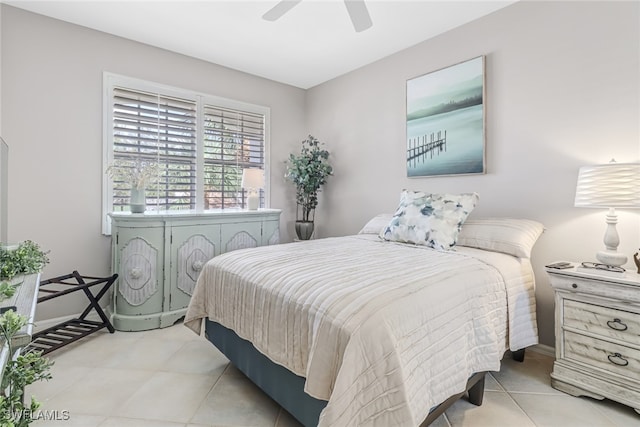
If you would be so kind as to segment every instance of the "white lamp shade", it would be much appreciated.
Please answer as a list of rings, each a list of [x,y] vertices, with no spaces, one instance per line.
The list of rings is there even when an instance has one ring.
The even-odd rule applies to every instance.
[[[241,186],[246,189],[259,189],[264,187],[264,170],[255,168],[251,168],[249,169],[244,169],[243,172]]]
[[[580,168],[578,177],[575,200],[575,207],[614,208],[640,208],[640,163],[610,163],[602,165],[584,166]]]

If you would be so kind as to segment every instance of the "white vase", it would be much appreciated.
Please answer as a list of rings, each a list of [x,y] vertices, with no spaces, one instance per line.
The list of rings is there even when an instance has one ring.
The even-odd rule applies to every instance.
[[[130,211],[133,213],[144,213],[146,208],[146,201],[145,188],[131,188],[130,205]]]

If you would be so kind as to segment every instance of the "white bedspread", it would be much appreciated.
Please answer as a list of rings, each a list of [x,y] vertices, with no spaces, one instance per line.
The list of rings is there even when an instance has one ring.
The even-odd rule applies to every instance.
[[[305,391],[313,397],[329,401],[320,418],[320,426],[417,426],[424,420],[432,407],[464,389],[468,378],[475,372],[499,370],[501,357],[508,346],[515,350],[537,343],[533,275],[529,261],[498,253],[460,247],[454,252],[442,252],[427,248],[379,241],[374,235],[357,235],[243,250],[224,254],[211,260],[200,275],[185,320],[187,326],[199,334],[202,318],[207,317],[235,331],[273,361],[306,378]]]

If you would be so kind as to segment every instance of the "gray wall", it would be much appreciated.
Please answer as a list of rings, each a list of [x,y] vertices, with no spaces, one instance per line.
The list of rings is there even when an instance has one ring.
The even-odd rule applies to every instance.
[[[51,263],[42,275],[49,278],[76,269],[82,273],[96,275],[108,274],[110,270],[110,238],[101,235],[102,129],[102,75],[106,71],[269,107],[271,111],[271,206],[286,208],[294,198],[293,187],[284,181],[284,160],[306,135],[304,108],[305,91],[213,64],[21,10],[2,4],[2,135],[10,146],[9,205],[9,241],[34,240],[50,252]],[[80,311],[82,297],[58,299],[38,308],[38,318],[45,319]],[[283,240],[289,240],[295,213],[292,209],[283,209],[282,223]]]
[[[2,97],[2,83],[1,85],[2,77],[2,12],[3,8],[0,4],[0,102]],[[1,101],[0,103],[0,137],[2,134],[2,103]]]
[[[573,208],[576,173],[581,165],[607,162],[612,156],[621,161],[640,161],[639,6],[638,2],[521,2],[341,77],[305,91],[176,54],[2,5],[2,134],[11,146],[9,240],[33,239],[50,250],[52,262],[43,275],[50,276],[76,270],[106,275],[110,268],[109,238],[100,235],[102,134],[102,74],[103,70],[271,107],[271,206],[283,208],[283,241],[291,239],[294,201],[292,187],[283,180],[284,160],[308,132],[327,143],[335,171],[321,195],[317,219],[319,237],[355,233],[371,215],[394,210],[402,187],[437,192],[477,191],[482,196],[474,217],[501,216],[526,217],[542,221],[547,229],[534,251],[541,342],[553,345],[553,295],[541,266],[554,259],[590,260],[601,247],[605,227],[603,211]],[[413,179],[406,178],[404,158],[405,80],[484,54],[487,67],[487,175]],[[639,214],[620,210],[618,228],[622,241],[619,250],[632,255],[640,243]],[[74,312],[82,301],[59,301],[59,306],[38,309],[40,319]]]
[[[575,208],[573,202],[578,168],[583,165],[608,162],[613,156],[620,162],[640,161],[640,66],[640,18],[638,2],[546,2],[520,2],[394,55],[309,90],[306,108],[310,132],[329,145],[336,172],[323,192],[317,217],[319,232],[324,236],[354,233],[369,217],[382,212],[392,212],[398,204],[400,189],[407,188],[435,192],[478,192],[482,198],[472,217],[505,216],[530,218],[542,222],[547,228],[533,253],[537,283],[538,319],[541,343],[553,346],[553,294],[542,266],[553,260],[593,260],[596,250],[604,249],[605,211]],[[486,54],[487,175],[409,179],[405,177],[405,80],[475,57]],[[630,256],[640,245],[640,217],[631,211],[619,211],[620,250]]]

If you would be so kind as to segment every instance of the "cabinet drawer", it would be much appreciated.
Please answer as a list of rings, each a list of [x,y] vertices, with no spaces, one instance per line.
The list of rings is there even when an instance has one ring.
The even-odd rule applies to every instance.
[[[624,341],[628,343],[640,346],[640,315],[630,312],[572,300],[570,299],[564,299],[564,325],[573,328],[616,339]]]
[[[618,345],[571,332],[565,332],[565,358],[571,359],[633,379],[640,380],[640,351],[627,347]]]

